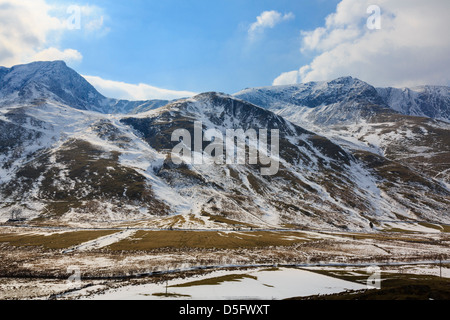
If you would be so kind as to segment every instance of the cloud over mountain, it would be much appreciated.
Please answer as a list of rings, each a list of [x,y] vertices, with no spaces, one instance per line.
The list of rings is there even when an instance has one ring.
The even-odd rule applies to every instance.
[[[366,10],[375,2],[367,0],[342,0],[338,5],[335,12],[331,14],[326,18],[324,26],[308,31],[301,32],[303,38],[301,48],[302,53],[314,55],[311,63],[302,66],[297,70],[284,73],[274,80],[274,85],[289,84],[302,82],[326,80],[348,75],[352,75],[376,85],[403,86],[413,86],[427,83],[447,85],[450,83],[449,73],[450,59],[450,39],[445,36],[450,8],[450,2],[446,1],[434,0],[425,2],[416,0],[406,1],[389,1],[383,0],[375,1],[381,10],[381,30],[370,30],[367,26],[367,21],[370,17]]]
[[[83,56],[79,51],[73,48],[62,48],[61,41],[63,34],[82,30],[83,34],[93,33],[104,34],[108,29],[104,27],[104,14],[102,9],[96,6],[87,5],[81,6],[58,4],[50,4],[44,0],[24,0],[20,1],[6,0],[0,0],[0,66],[11,66],[17,64],[40,60],[46,61],[63,60],[69,63],[82,61]]]
[[[90,82],[96,89],[106,96],[118,99],[135,100],[161,99],[168,100],[190,97],[196,94],[188,91],[179,91],[164,89],[141,83],[139,84],[133,84],[117,81],[107,80],[97,76],[84,76],[84,78]]]

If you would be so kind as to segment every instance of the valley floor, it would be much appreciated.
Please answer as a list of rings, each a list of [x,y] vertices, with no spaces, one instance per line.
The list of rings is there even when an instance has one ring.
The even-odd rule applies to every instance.
[[[151,286],[169,281],[178,284],[200,278],[207,279],[239,274],[243,275],[230,282],[252,282],[255,287],[261,286],[279,288],[280,296],[268,289],[267,298],[272,294],[275,299],[281,299],[325,293],[338,293],[348,289],[359,290],[368,277],[367,267],[375,265],[380,267],[383,274],[397,274],[431,277],[435,280],[449,276],[450,244],[450,234],[444,230],[436,232],[422,232],[398,229],[368,233],[311,230],[277,229],[255,229],[251,227],[216,229],[212,230],[160,229],[136,225],[94,229],[37,225],[33,226],[17,225],[1,225],[0,230],[0,299],[67,299],[92,297],[103,298],[125,298],[107,294],[114,290],[133,287],[146,284],[157,291],[145,291],[139,298],[181,298],[191,296],[198,297],[198,291],[179,290],[172,296],[163,294],[154,296],[160,288]],[[269,284],[257,282],[258,276],[253,273],[261,269],[265,270],[274,266],[288,272],[302,268],[308,268],[298,273],[300,282],[310,272],[339,278],[351,283],[335,287],[341,289],[333,292],[312,290],[304,292],[287,289],[275,281]],[[277,279],[276,273],[268,273],[269,279]]]

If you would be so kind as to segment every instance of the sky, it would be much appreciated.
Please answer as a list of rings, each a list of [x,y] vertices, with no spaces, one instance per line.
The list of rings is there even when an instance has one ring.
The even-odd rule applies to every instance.
[[[231,94],[250,87],[291,84],[312,81],[332,80],[342,76],[354,76],[373,85],[401,87],[427,84],[438,85],[450,85],[450,40],[447,22],[450,15],[450,0],[193,0],[109,0],[73,1],[37,0],[0,0],[0,65],[8,67],[37,60],[64,60],[106,96],[133,100],[156,99],[173,99],[210,91],[217,91]]]

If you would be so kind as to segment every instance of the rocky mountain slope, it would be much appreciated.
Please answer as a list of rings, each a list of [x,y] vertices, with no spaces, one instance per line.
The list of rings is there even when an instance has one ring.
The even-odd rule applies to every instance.
[[[449,87],[425,86],[412,89],[376,88],[362,81],[348,77],[328,82],[317,82],[288,86],[247,89],[234,95],[234,96],[256,104],[274,112],[299,125],[325,136],[351,152],[355,150],[370,152],[401,163],[448,184],[450,171],[450,141],[449,137],[450,123]]]
[[[300,126],[269,110],[229,95],[211,92],[180,100],[146,112],[122,114],[111,104],[78,75],[60,62],[21,66],[23,73],[16,68],[0,70],[0,199],[0,218],[6,221],[12,208],[22,208],[24,216],[31,221],[63,223],[137,221],[175,215],[191,216],[196,222],[196,226],[205,228],[237,225],[259,227],[291,227],[371,230],[370,223],[379,228],[386,227],[386,221],[411,220],[449,222],[450,187],[430,173],[438,167],[418,171],[411,163],[397,161],[390,154],[402,154],[402,150],[378,152],[384,145],[349,148],[353,138],[357,147],[371,140],[369,132],[347,130],[348,135],[339,140]],[[183,141],[189,153],[203,154],[205,160],[211,160],[206,151],[212,144],[220,142],[219,135],[224,137],[226,145],[234,145],[235,139],[227,137],[227,130],[268,131],[270,140],[274,137],[271,130],[279,131],[279,154],[271,153],[269,159],[278,163],[275,175],[263,175],[267,163],[246,161],[242,164],[212,161],[196,164],[172,154],[173,148],[181,142],[172,140],[172,134],[178,129],[183,129],[195,136],[196,122],[201,123],[202,137],[214,130],[216,139],[203,139],[199,151],[193,142]],[[325,100],[331,103],[338,96],[348,96],[341,110],[347,110],[346,121],[351,118],[352,109],[361,107],[360,118],[399,117],[398,113],[384,105],[376,91],[355,80],[342,79],[335,82],[339,88],[328,94],[322,94],[316,89],[305,89],[303,98],[315,92],[309,99],[311,105],[321,106]],[[435,142],[446,145],[447,128],[443,123],[421,125]],[[247,138],[241,147],[269,157],[267,146]],[[332,113],[323,112],[326,122],[337,124]],[[128,102],[134,109],[139,103]],[[410,162],[421,162],[420,156]],[[413,116],[406,121],[420,119]]]
[[[378,93],[383,99],[383,101],[393,109],[402,114],[416,116],[425,117],[450,122],[450,88],[442,86],[419,86],[421,87],[399,89],[393,88],[377,88]]]
[[[73,70],[68,68],[64,61],[56,61],[54,62],[36,62],[25,65],[21,65],[15,66],[9,69],[5,68],[0,69],[0,100],[2,105],[14,105],[18,103],[36,102],[49,100],[78,109],[83,110],[94,111],[102,113],[135,113],[153,109],[167,104],[169,101],[160,100],[140,101],[130,101],[106,98],[102,95],[89,83],[81,76]]]
[[[450,122],[450,87],[428,86],[401,89],[391,88],[376,88],[367,83],[353,77],[344,77],[328,82],[313,82],[294,85],[254,88],[246,89],[235,94],[234,96],[291,118],[295,118],[296,122],[308,122],[320,125],[326,125],[341,124],[347,122],[352,122],[363,119],[369,119],[372,114],[381,112],[388,113],[399,113],[405,115],[425,117]]]

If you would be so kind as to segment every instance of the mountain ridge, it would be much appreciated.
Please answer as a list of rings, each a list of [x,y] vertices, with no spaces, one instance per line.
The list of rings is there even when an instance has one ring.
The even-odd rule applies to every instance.
[[[233,96],[279,113],[290,114],[296,113],[300,117],[299,112],[309,121],[323,121],[331,125],[330,117],[343,116],[338,122],[351,120],[352,107],[365,105],[393,111],[406,115],[419,116],[450,122],[450,88],[445,86],[420,86],[412,88],[377,88],[359,79],[348,76],[328,81],[312,82],[292,85],[274,86],[244,89]],[[39,61],[28,64],[17,65],[10,68],[0,67],[0,103],[6,105],[28,101],[32,99],[51,99],[79,109],[114,114],[135,114],[162,107],[172,101],[156,99],[151,100],[135,101],[107,98],[97,91],[89,82],[72,69],[68,67],[64,61]],[[312,109],[317,109],[317,119],[311,115]],[[333,108],[338,110],[331,112]]]
[[[168,100],[131,101],[118,99],[108,98],[99,93],[87,80],[72,69],[68,67],[64,61],[39,61],[33,63],[14,66],[10,68],[6,68],[0,69],[0,102],[4,105],[8,105],[44,99],[62,103],[68,106],[82,110],[94,111],[107,114],[110,113],[136,113],[156,108],[168,104]]]
[[[450,122],[450,88],[443,86],[421,86],[410,89],[382,88],[377,88],[365,82],[353,77],[342,77],[331,81],[312,82],[292,85],[272,86],[246,89],[234,94],[234,96],[274,111],[278,113],[282,112],[304,116],[306,120],[320,123],[324,119],[319,115],[330,113],[330,108],[338,109],[347,105],[351,107],[351,103],[372,105],[376,105],[381,108],[406,115],[423,116]],[[408,108],[408,105],[420,105],[414,109]],[[340,122],[358,120],[350,118]],[[416,93],[414,97],[410,97],[412,92]],[[409,93],[402,96],[402,92]],[[426,108],[426,102],[430,102]]]
[[[390,105],[391,108],[405,115],[420,116],[427,117],[443,121],[450,122],[450,87],[442,86],[434,86],[426,85],[410,88],[377,88],[378,93],[382,96],[386,104]]]
[[[381,221],[410,220],[450,222],[447,209],[450,204],[450,185],[434,178],[436,170],[444,171],[446,162],[436,164],[430,161],[428,170],[420,170],[414,164],[425,162],[421,157],[405,162],[404,138],[413,140],[418,133],[427,138],[420,142],[420,148],[430,147],[429,138],[437,143],[433,148],[447,147],[446,135],[450,130],[444,125],[425,124],[419,117],[403,116],[384,105],[375,88],[357,79],[346,77],[328,83],[303,85],[304,92],[298,96],[322,111],[322,131],[316,131],[290,120],[278,109],[273,111],[235,96],[214,92],[203,93],[194,97],[175,101],[141,112],[124,114],[100,112],[83,104],[88,101],[100,101],[95,92],[89,97],[92,88],[71,72],[63,76],[76,79],[61,79],[60,86],[52,86],[51,73],[41,78],[43,82],[33,82],[33,75],[39,74],[39,70],[14,82],[4,80],[11,70],[0,70],[0,92],[11,100],[0,108],[0,219],[6,219],[11,208],[20,207],[29,220],[76,225],[108,224],[114,221],[153,221],[162,216],[192,216],[198,228],[224,227],[219,221],[234,221],[263,227],[278,228],[288,225],[304,228],[324,228],[368,231],[372,222],[378,228],[389,228]],[[263,176],[260,170],[263,164],[233,163],[196,165],[188,161],[177,164],[173,161],[171,151],[181,141],[172,141],[172,133],[179,128],[193,133],[195,121],[202,123],[202,135],[210,128],[223,133],[232,129],[278,129],[280,148],[278,157],[279,169],[274,176]],[[359,119],[372,119],[373,123],[362,122],[360,126],[345,126],[346,121],[354,119],[355,109],[360,109]],[[390,137],[388,146],[380,142],[376,147],[361,148],[361,143],[375,143],[375,138]],[[74,106],[67,105],[72,100],[63,97],[76,97],[78,89],[86,91]],[[346,116],[336,119],[332,111],[323,106],[326,102]],[[142,102],[124,102],[124,107],[129,103],[133,110]],[[443,154],[435,154],[433,161],[443,159]],[[342,95],[344,103],[340,105],[336,99]],[[250,148],[250,141],[245,140],[244,149]],[[56,67],[65,70],[64,64],[56,63]],[[186,144],[191,154],[194,150],[192,145]],[[71,83],[79,84],[71,88],[64,85]],[[203,147],[210,146],[209,141],[203,141]],[[23,88],[22,100],[17,98]],[[393,119],[399,124],[393,129]],[[336,133],[341,141],[329,133]]]

